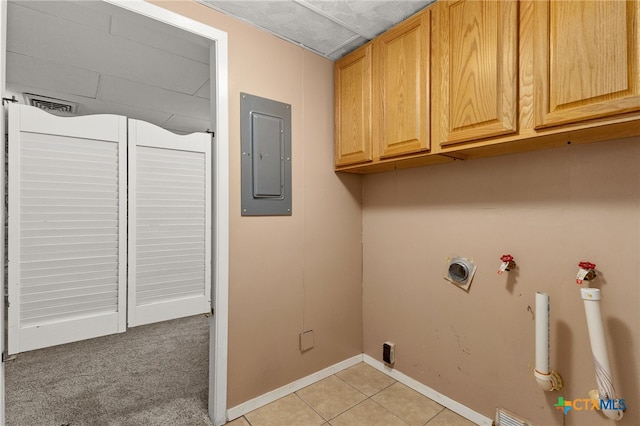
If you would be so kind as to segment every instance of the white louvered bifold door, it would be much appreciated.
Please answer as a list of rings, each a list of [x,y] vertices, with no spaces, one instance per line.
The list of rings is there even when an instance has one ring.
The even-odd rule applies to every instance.
[[[148,123],[129,118],[129,262],[128,285],[128,326],[135,326],[209,312],[211,308],[211,137],[205,133],[178,135]]]
[[[8,350],[10,354],[125,331],[126,327],[126,159],[126,118],[113,115],[101,115],[67,118],[52,115],[33,107],[22,105],[9,105],[9,186],[8,193],[9,215],[9,267]]]

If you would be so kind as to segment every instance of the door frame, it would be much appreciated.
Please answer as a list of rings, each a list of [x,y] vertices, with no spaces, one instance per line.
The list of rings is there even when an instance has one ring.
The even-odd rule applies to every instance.
[[[6,51],[7,5],[6,1],[0,1],[0,96],[3,106],[0,115],[0,136],[2,140],[0,144],[0,200],[5,200],[5,125],[5,110],[4,103],[6,84]],[[2,357],[0,368],[0,425],[5,426],[5,356],[5,275],[3,272],[0,276],[0,353]],[[0,263],[3,267],[4,272],[5,260],[5,227],[0,225]],[[5,224],[5,209],[3,206],[0,210],[0,223]]]
[[[212,93],[211,97],[212,129],[216,129],[213,144],[213,163],[212,256],[212,303],[214,315],[210,316],[209,367],[209,417],[216,426],[225,424],[227,417],[227,359],[228,323],[229,245],[229,187],[228,76],[228,33],[142,0],[102,0],[130,11],[212,40],[210,68]],[[7,2],[3,0],[0,4],[0,95],[4,99],[6,88],[6,56]],[[0,274],[0,353],[5,354],[4,311],[4,274]],[[0,368],[0,425],[5,425],[5,399],[4,356]],[[0,201],[5,197],[4,161],[0,161]],[[5,134],[5,124],[4,107],[0,119],[0,136]],[[4,263],[4,244],[0,243],[0,262]],[[0,242],[4,241],[4,226],[0,226]],[[0,209],[0,224],[4,222],[4,209]],[[4,140],[1,149],[4,158]]]

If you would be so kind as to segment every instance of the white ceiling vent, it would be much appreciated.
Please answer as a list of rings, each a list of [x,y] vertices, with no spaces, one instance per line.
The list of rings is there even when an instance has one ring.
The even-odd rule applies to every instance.
[[[75,115],[77,112],[78,104],[74,102],[28,93],[24,93],[25,102],[29,105],[42,109],[55,114],[66,115]]]

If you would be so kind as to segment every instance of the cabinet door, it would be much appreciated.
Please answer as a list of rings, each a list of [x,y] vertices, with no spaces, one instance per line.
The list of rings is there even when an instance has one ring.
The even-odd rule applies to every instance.
[[[434,114],[440,146],[444,145],[514,133],[517,129],[517,108],[518,102],[517,77],[518,29],[517,1],[487,1],[461,0],[444,2],[435,12],[437,16],[434,31]]]
[[[372,94],[372,52],[371,44],[367,44],[336,62],[335,69],[335,165],[340,166],[367,162],[372,160],[371,142],[372,122],[371,100]]]
[[[534,5],[535,21],[534,47],[535,51],[535,90],[534,95],[536,128],[576,122],[633,111],[640,110],[640,90],[639,1],[535,1]]]
[[[430,20],[430,10],[429,9],[393,28],[376,39],[374,50],[376,76],[379,104],[376,138],[380,141],[380,158],[428,150],[430,146],[429,130],[429,96]]]

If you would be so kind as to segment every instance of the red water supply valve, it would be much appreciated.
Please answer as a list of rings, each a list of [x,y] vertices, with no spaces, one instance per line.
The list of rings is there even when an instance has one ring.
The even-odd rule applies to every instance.
[[[576,281],[577,284],[581,284],[585,281],[589,281],[595,279],[597,275],[595,270],[596,264],[586,261],[582,261],[578,263],[579,269]]]
[[[499,268],[498,273],[499,274],[501,274],[506,271],[509,271],[515,268],[516,264],[513,256],[509,254],[505,254],[500,257],[501,262],[502,262]]]

